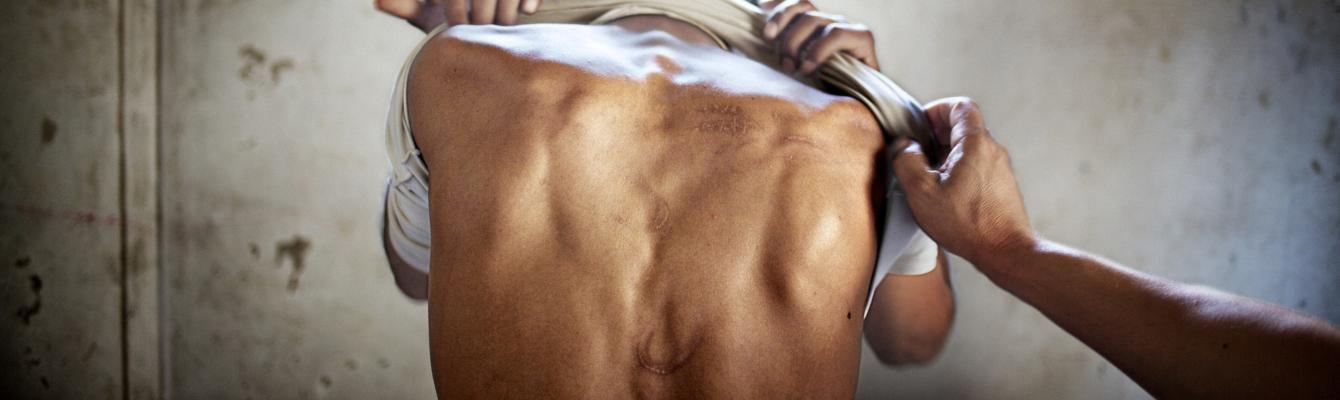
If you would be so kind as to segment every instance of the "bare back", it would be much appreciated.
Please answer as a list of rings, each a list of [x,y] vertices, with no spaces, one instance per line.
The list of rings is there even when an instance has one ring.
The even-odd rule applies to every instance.
[[[410,120],[431,175],[432,248],[429,302],[432,357],[438,394],[445,397],[642,398],[646,397],[851,398],[859,364],[862,315],[875,253],[875,220],[871,197],[876,161],[883,142],[872,116],[857,101],[825,95],[756,63],[718,49],[685,43],[661,32],[635,33],[616,27],[535,25],[511,28],[461,26],[433,40],[419,57],[410,81]]]

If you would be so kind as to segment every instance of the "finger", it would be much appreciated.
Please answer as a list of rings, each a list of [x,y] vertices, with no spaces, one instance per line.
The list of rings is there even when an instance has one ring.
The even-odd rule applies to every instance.
[[[522,12],[528,15],[534,14],[539,8],[541,6],[542,0],[524,0],[522,7]]]
[[[893,142],[896,150],[893,162],[893,169],[905,192],[917,193],[931,190],[938,179],[938,173],[930,169],[927,159],[920,145],[906,137],[900,137]]]
[[[952,125],[949,121],[949,112],[953,105],[952,98],[946,98],[933,101],[923,106],[923,111],[929,125],[936,140],[946,151],[951,144],[950,135]]]
[[[807,12],[795,18],[783,31],[779,36],[780,50],[782,54],[797,61],[801,61],[800,53],[807,44],[821,33],[824,26],[835,21],[826,16],[815,12]]]
[[[447,4],[446,8],[447,22],[451,26],[469,23],[469,17],[467,0],[445,0]]]
[[[965,145],[961,143],[954,146],[947,152],[945,158],[939,166],[934,169],[941,175],[943,181],[949,180],[951,172],[963,158],[965,150]]]
[[[966,98],[962,98],[954,104],[949,113],[949,120],[953,123],[950,135],[950,140],[951,144],[956,144],[973,135],[978,135],[989,136],[977,104],[973,100]]]
[[[497,15],[495,21],[498,25],[515,25],[521,5],[521,0],[498,0],[497,5]]]
[[[793,73],[796,67],[795,62],[791,58],[787,57],[782,57],[781,63],[781,67],[783,72],[788,74]]]
[[[966,97],[950,97],[933,101],[927,104],[923,108],[926,117],[932,128],[938,142],[947,147],[957,144],[962,139],[963,131],[956,135],[954,131],[964,117],[964,113],[969,109],[976,110],[976,105],[972,100]],[[975,117],[978,126],[980,126],[980,116]],[[957,108],[959,111],[957,117],[953,114]],[[961,130],[968,126],[957,128]]]
[[[772,9],[766,17],[767,22],[764,28],[764,37],[768,40],[773,40],[788,26],[795,17],[803,13],[818,10],[809,0],[785,0]]]
[[[470,23],[478,25],[492,24],[496,13],[497,0],[472,0],[470,7]]]
[[[378,10],[396,17],[408,20],[417,16],[422,5],[418,0],[376,0],[373,6]]]
[[[825,61],[839,50],[838,46],[845,44],[843,38],[836,34],[832,28],[834,24],[830,24],[820,29],[819,33],[815,34],[812,40],[802,48],[798,57],[800,60],[799,75],[809,75],[821,65],[822,61]],[[821,51],[828,54],[823,55],[817,54]]]
[[[873,40],[868,30],[858,24],[838,23],[833,23],[824,27],[822,32],[802,54],[802,64],[800,70],[801,74],[809,74],[813,72],[821,65],[840,52],[854,53],[861,51],[868,52],[869,47]]]
[[[849,48],[843,50],[855,57],[863,63],[878,71],[880,69],[874,45],[875,40],[873,32],[864,24],[844,23],[842,28],[855,38],[856,42]]]

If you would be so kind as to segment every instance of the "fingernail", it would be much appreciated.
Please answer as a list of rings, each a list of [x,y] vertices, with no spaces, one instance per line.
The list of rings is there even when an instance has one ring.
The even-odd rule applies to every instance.
[[[776,33],[776,23],[770,21],[765,25],[763,33],[765,38],[770,40],[773,39]]]
[[[538,0],[528,0],[523,6],[522,11],[527,14],[532,14],[536,12],[538,7]]]

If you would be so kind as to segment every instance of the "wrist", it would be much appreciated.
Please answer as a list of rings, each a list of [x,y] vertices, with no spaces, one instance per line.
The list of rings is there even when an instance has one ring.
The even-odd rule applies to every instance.
[[[1043,240],[1031,232],[1021,232],[991,246],[985,246],[981,251],[975,252],[974,256],[967,259],[982,272],[990,276],[1003,271],[1007,271],[1014,266],[1025,263],[1021,260],[1027,259],[1028,255],[1036,252]]]

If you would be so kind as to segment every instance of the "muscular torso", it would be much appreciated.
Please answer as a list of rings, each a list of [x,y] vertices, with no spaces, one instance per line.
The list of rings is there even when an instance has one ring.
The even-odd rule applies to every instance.
[[[459,27],[432,41],[416,62],[409,89],[414,135],[431,171],[432,244],[429,305],[434,377],[441,396],[567,398],[693,397],[738,398],[851,398],[859,361],[862,313],[875,253],[875,224],[871,198],[876,159],[883,142],[871,114],[854,101],[823,94],[751,61],[708,46],[687,44],[661,32],[637,33],[614,27],[534,25],[514,28]]]

